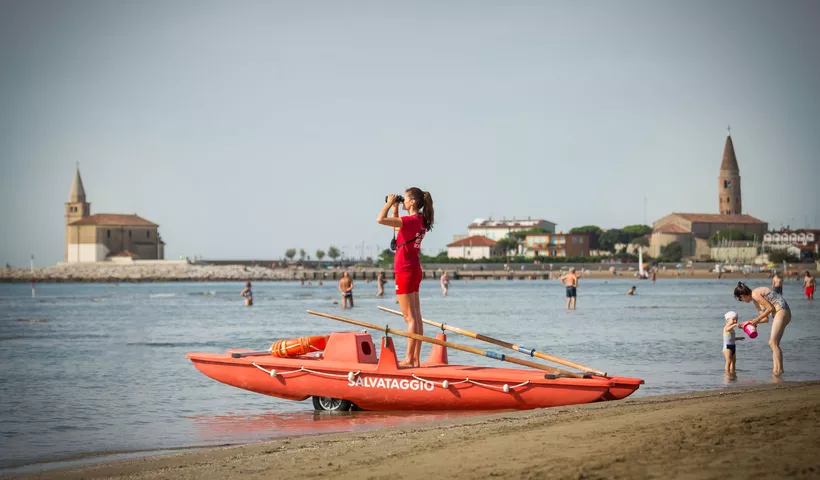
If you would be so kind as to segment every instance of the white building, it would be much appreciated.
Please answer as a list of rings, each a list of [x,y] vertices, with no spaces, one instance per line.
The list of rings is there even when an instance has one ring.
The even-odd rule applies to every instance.
[[[752,242],[734,241],[736,242],[724,242],[723,244],[711,247],[711,259],[718,262],[737,263],[752,263],[758,257],[759,251],[758,247]]]
[[[491,257],[493,248],[497,242],[484,236],[471,236],[451,243],[447,245],[448,249],[448,257],[452,259],[455,258],[476,259],[487,258]]]
[[[556,224],[542,219],[531,219],[511,219],[493,220],[477,219],[472,223],[468,227],[467,237],[482,236],[497,241],[503,239],[511,232],[528,230],[538,228],[545,230],[548,233],[555,233]]]

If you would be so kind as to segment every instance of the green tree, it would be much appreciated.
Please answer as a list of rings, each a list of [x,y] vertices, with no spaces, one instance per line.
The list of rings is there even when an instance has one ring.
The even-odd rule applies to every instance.
[[[601,228],[595,225],[586,225],[588,226],[576,227],[573,228],[568,232],[572,234],[579,233],[592,233],[599,234],[603,231]]]
[[[495,252],[493,253],[498,256],[507,256],[511,251],[513,252],[517,250],[519,244],[517,240],[509,237],[500,239],[495,245],[494,248]]]
[[[598,247],[602,250],[608,251],[614,253],[615,251],[615,245],[619,243],[624,243],[623,240],[624,235],[622,231],[618,229],[610,229],[600,233],[598,237]]]
[[[631,243],[645,247],[649,247],[649,241],[645,236],[641,236],[636,238],[632,239]]]
[[[675,241],[661,248],[662,261],[676,262],[680,261],[683,257],[683,247],[679,242]]]
[[[325,255],[325,251],[320,249],[319,249],[314,253],[316,254],[316,258],[320,261],[324,258]]]
[[[328,257],[332,259],[334,261],[340,256],[340,252],[338,248],[334,246],[330,246],[327,253]]]
[[[642,237],[652,232],[652,227],[645,225],[639,224],[637,225],[632,225],[624,227],[621,230],[632,237],[630,238]]]
[[[755,235],[751,233],[744,232],[740,230],[729,228],[731,229],[722,230],[711,235],[708,239],[711,244],[717,243],[724,240],[731,241],[742,241],[746,240],[750,241],[755,239]]]
[[[299,250],[299,252],[300,260],[304,260],[306,255],[306,251],[303,248]]]
[[[385,265],[389,265],[393,263],[395,254],[390,249],[386,249],[381,252],[378,258],[379,264]]]
[[[294,248],[290,248],[286,250],[285,251],[285,256],[288,257],[288,260],[293,260],[293,256],[294,258],[296,255],[296,249]]]

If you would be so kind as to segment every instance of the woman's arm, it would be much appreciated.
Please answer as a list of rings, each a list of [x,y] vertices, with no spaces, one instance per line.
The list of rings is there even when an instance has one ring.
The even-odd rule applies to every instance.
[[[401,217],[400,219],[397,215],[397,208],[394,209],[394,217],[387,217],[390,207],[394,205],[396,194],[388,195],[387,201],[381,210],[377,218],[377,223],[388,226],[396,228],[400,228],[402,225]],[[397,203],[395,206],[398,207]]]
[[[769,319],[769,315],[773,314],[775,310],[773,305],[764,297],[763,297],[755,291],[752,292],[752,297],[757,307],[762,307],[762,311],[759,316],[752,320],[748,322],[744,322],[744,324],[750,322],[755,325],[759,323],[768,323]]]

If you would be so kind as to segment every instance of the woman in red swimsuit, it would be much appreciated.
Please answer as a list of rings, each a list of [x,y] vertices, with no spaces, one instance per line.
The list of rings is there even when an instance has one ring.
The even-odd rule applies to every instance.
[[[394,264],[395,280],[397,298],[405,320],[408,324],[408,332],[423,335],[423,325],[418,292],[422,278],[422,272],[419,254],[422,240],[427,231],[432,230],[434,219],[433,201],[429,192],[425,192],[418,188],[413,187],[405,191],[402,204],[409,215],[399,218],[397,195],[387,195],[386,203],[379,213],[377,223],[398,229]],[[420,358],[421,342],[414,339],[408,339],[407,354],[399,366],[419,366]],[[393,217],[387,216],[391,207],[393,207]]]

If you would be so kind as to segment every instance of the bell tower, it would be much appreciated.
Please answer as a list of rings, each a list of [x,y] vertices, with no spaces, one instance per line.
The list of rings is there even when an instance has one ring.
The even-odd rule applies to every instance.
[[[720,168],[718,192],[719,196],[719,213],[725,215],[742,214],[741,180],[738,163],[735,154],[732,138],[730,133],[726,139],[722,161]]]
[[[79,169],[78,164],[70,192],[69,201],[65,203],[66,233],[65,260],[68,263],[68,247],[70,236],[70,228],[68,225],[84,217],[90,216],[90,203],[86,202],[86,197]]]
[[[86,200],[86,196],[79,170],[79,166],[77,166],[69,197],[69,201],[65,203],[66,209],[66,224],[69,224],[79,219],[90,215],[90,204]]]

